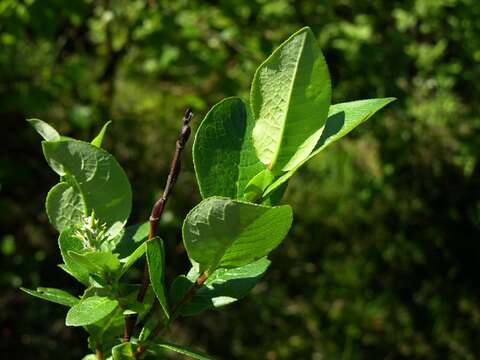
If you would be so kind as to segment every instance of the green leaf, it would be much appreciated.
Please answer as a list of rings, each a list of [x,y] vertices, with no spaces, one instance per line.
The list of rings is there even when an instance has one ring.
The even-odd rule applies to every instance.
[[[259,281],[270,264],[270,262],[266,257],[241,267],[229,269],[218,269],[208,278],[203,287],[198,290],[193,298],[181,308],[181,314],[187,316],[195,315],[207,309],[211,309],[227,305],[240,299],[246,296],[250,291]],[[172,301],[176,303],[180,301],[199,276],[198,264],[195,264],[186,277],[184,276],[177,277],[172,284],[170,294]]]
[[[53,142],[42,142],[43,149],[45,157],[54,171],[64,178],[67,182],[81,197],[84,216],[90,216],[94,208],[97,219],[106,224],[112,237],[120,232],[130,213],[132,198],[131,187],[123,170],[113,156],[105,151],[85,142],[74,140],[64,140]],[[69,217],[63,213],[64,208],[68,211],[69,203],[60,202],[56,205],[58,215],[52,219],[55,227],[60,231],[64,230],[66,226],[65,219]],[[73,219],[70,225],[80,225],[79,219]]]
[[[135,251],[141,243],[148,239],[149,226],[149,222],[145,222],[145,223],[128,226],[124,229],[124,232],[115,249],[115,252],[120,254],[120,257],[127,257]]]
[[[77,224],[81,223],[84,213],[84,203],[81,194],[72,187],[72,186],[65,182],[60,182],[50,189],[47,195],[46,204],[46,210],[50,223],[54,225],[56,229],[60,231],[60,232],[73,224]]]
[[[27,119],[27,120],[30,124],[45,140],[50,141],[56,141],[60,140],[61,137],[57,130],[47,123],[39,119]]]
[[[274,176],[272,172],[267,169],[259,173],[254,177],[251,180],[247,185],[244,192],[244,200],[251,202],[257,202],[257,200],[261,199],[264,191],[274,180]]]
[[[359,125],[368,119],[378,111],[396,99],[391,97],[389,98],[382,98],[361,100],[336,104],[331,106],[329,112],[329,116],[325,125],[322,129],[322,134],[311,154],[296,166],[279,178],[265,190],[264,197],[268,195],[291,177],[302,165],[322,151],[330,145],[343,137]]]
[[[239,98],[234,97],[223,100],[212,107],[198,128],[193,146],[193,156],[196,175],[202,197],[206,198],[212,196],[223,196],[233,198],[241,198],[246,185],[252,177],[263,170],[265,166],[257,159],[253,145],[251,135],[254,123],[250,107]]]
[[[319,130],[326,120],[331,99],[331,86],[328,68],[314,35],[309,28],[304,28],[294,34],[272,53],[268,59],[257,69],[252,83],[251,94],[251,104],[256,122],[253,132],[253,141],[258,157],[270,170],[276,174],[292,169],[307,157],[312,151],[320,136]]]
[[[125,258],[120,260],[123,264],[122,269],[118,277],[119,280],[136,261],[142,257],[145,252],[146,247],[146,243],[143,243],[135,249],[129,256]]]
[[[80,301],[78,298],[63,290],[54,288],[47,288],[39,287],[36,291],[28,289],[21,287],[20,289],[25,292],[31,295],[39,298],[45,300],[70,307],[76,305]]]
[[[117,345],[112,348],[112,352],[113,360],[135,360],[132,344],[130,342],[127,342]]]
[[[112,122],[113,121],[107,121],[103,126],[101,130],[97,136],[91,141],[91,144],[99,148],[101,148],[104,136],[108,127]]]
[[[81,300],[68,311],[66,319],[66,326],[83,326],[92,324],[103,319],[115,310],[118,305],[118,301],[104,297],[93,296]]]
[[[202,360],[213,360],[214,358],[210,356],[191,349],[187,347],[174,344],[165,342],[160,342],[162,343],[158,343],[152,347],[152,350],[156,350],[165,349],[184,355],[185,355],[193,359]]]
[[[147,248],[146,250],[148,265],[150,280],[155,293],[160,304],[167,319],[170,317],[168,305],[165,292],[164,275],[165,277],[165,254],[164,247],[162,239],[155,237],[154,239],[147,241]]]
[[[120,268],[120,262],[118,258],[118,254],[114,254],[110,252],[87,252],[81,253],[70,251],[68,253],[72,260],[75,261],[86,269],[90,273],[102,275],[106,273],[112,273],[116,271]]]
[[[58,241],[61,254],[66,268],[70,274],[83,284],[87,286],[89,285],[89,274],[87,270],[80,264],[76,261],[71,258],[69,252],[75,252],[80,253],[84,251],[84,246],[81,240],[77,237],[73,236],[74,230],[73,228],[69,228],[62,231],[59,237]]]
[[[292,212],[290,206],[267,207],[220,197],[211,197],[203,201],[190,211],[185,220],[182,228],[184,244],[190,259],[200,264],[200,272],[206,271],[209,275],[218,268],[230,268],[246,265],[265,256],[280,244],[290,228],[292,220]]]

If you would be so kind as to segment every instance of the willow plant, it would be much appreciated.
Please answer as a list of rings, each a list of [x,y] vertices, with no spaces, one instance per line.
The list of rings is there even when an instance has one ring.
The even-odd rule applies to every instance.
[[[237,97],[227,98],[212,107],[198,127],[193,146],[193,160],[199,188],[203,200],[188,213],[182,227],[183,244],[191,264],[190,272],[177,276],[171,284],[165,282],[165,250],[161,235],[157,233],[157,225],[179,174],[181,155],[190,133],[191,110],[185,112],[164,193],[153,207],[149,221],[143,224],[127,225],[132,203],[132,190],[124,171],[114,157],[101,147],[109,122],[92,142],[86,142],[62,136],[51,126],[38,119],[28,120],[43,138],[42,145],[44,156],[51,169],[59,175],[59,181],[49,192],[46,199],[46,211],[50,222],[59,233],[58,243],[63,261],[60,268],[86,287],[85,292],[76,295],[54,288],[22,289],[29,294],[67,307],[66,326],[83,327],[89,334],[88,346],[91,351],[84,359],[140,359],[158,356],[167,351],[174,351],[196,359],[208,359],[212,357],[168,341],[168,328],[178,317],[199,315],[205,310],[218,308],[236,301],[247,295],[270,266],[269,255],[285,238],[292,224],[292,208],[288,205],[279,205],[290,178],[301,166],[395,99],[381,98],[331,104],[331,83],[327,65],[313,33],[309,28],[303,28],[286,40],[257,69],[252,82],[249,103]],[[143,279],[131,284],[126,275],[132,266],[144,257],[145,265]]]

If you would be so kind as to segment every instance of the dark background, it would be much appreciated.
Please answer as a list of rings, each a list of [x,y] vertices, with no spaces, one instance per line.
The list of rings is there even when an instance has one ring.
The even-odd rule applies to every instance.
[[[247,298],[220,311],[178,321],[171,335],[178,343],[191,344],[223,359],[477,359],[480,355],[480,133],[480,3],[476,0],[269,1],[47,0],[0,0],[0,124],[1,128],[0,197],[0,353],[10,359],[80,359],[86,352],[86,335],[79,329],[64,327],[65,308],[29,297],[18,290],[19,285],[63,287],[78,293],[81,289],[56,266],[60,261],[55,231],[48,225],[43,205],[46,193],[57,179],[42,157],[39,137],[23,119],[36,116],[56,126],[64,135],[90,140],[106,120],[112,119],[105,146],[126,169],[134,190],[132,223],[146,221],[152,203],[165,182],[176,134],[185,106],[194,107],[196,128],[210,106],[227,96],[239,95],[248,100],[249,85],[256,67],[278,45],[301,26],[311,25],[325,54],[332,76],[335,102],[392,95],[400,99],[337,144],[320,155],[291,180],[285,199],[295,208],[295,223],[288,237],[272,257],[273,264],[264,279]],[[187,269],[186,255],[181,245],[179,225],[187,212],[200,200],[190,154],[191,142],[185,157],[184,168],[159,231],[168,244],[168,279]]]

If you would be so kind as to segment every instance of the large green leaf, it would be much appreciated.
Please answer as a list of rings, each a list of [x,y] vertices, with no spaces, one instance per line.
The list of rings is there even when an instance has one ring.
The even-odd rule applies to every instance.
[[[157,343],[157,344],[149,348],[155,352],[159,350],[165,349],[184,355],[189,357],[193,359],[202,360],[214,360],[214,358],[210,356],[189,348],[185,346],[182,346],[162,341],[161,343]]]
[[[106,317],[116,309],[118,305],[118,301],[105,297],[94,296],[85,298],[71,308],[68,312],[66,318],[66,326],[83,326],[92,324]]]
[[[292,211],[289,205],[274,207],[262,206],[221,197],[212,197],[204,200],[189,212],[185,220],[182,231],[184,243],[190,259],[200,264],[200,272],[206,271],[209,275],[218,268],[230,268],[246,265],[265,256],[279,244],[287,234],[292,222]]]
[[[81,240],[77,237],[73,235],[75,229],[69,228],[62,231],[59,237],[58,241],[61,255],[65,264],[65,270],[69,273],[79,281],[85,285],[89,286],[89,273],[87,269],[76,261],[72,259],[69,253],[71,252],[75,252],[79,253],[84,251],[85,247]]]
[[[50,141],[56,141],[60,140],[61,137],[57,130],[47,123],[39,119],[27,119],[27,120],[30,124],[45,140]]]
[[[113,360],[135,360],[134,352],[133,351],[132,345],[130,342],[127,342],[117,345],[112,348],[112,354]]]
[[[223,196],[233,198],[241,198],[245,187],[249,180],[266,167],[257,158],[253,145],[251,135],[254,123],[250,107],[239,98],[233,97],[224,100],[212,107],[199,127],[197,131],[193,147],[193,154],[195,169],[200,191],[204,198],[212,196]]]
[[[169,312],[165,290],[164,278],[165,276],[165,252],[163,243],[162,239],[157,237],[147,242],[147,248],[146,250],[148,265],[150,279],[152,286],[166,317],[169,318]]]
[[[190,316],[195,315],[207,309],[211,309],[227,305],[240,299],[247,295],[250,291],[258,282],[271,263],[266,257],[241,267],[229,269],[218,269],[208,278],[203,287],[198,290],[193,298],[180,309],[182,315]],[[171,286],[170,295],[172,301],[178,303],[183,297],[193,284],[200,274],[198,264],[194,264],[187,276],[180,276],[175,279]]]
[[[84,216],[89,216],[95,209],[95,215],[102,223],[106,223],[111,236],[115,236],[120,232],[130,213],[132,197],[130,185],[123,170],[113,156],[100,148],[85,142],[74,140],[62,140],[54,142],[42,142],[44,154],[49,164],[55,172],[62,176],[65,180],[81,197]],[[65,221],[71,212],[69,208],[70,202],[65,203],[59,201],[55,203],[47,204],[47,210],[50,209],[50,219],[55,227],[60,231],[71,225],[80,225],[79,219],[72,219],[71,224]],[[52,208],[57,208],[53,216]],[[56,196],[50,199],[62,199]],[[62,187],[62,194],[67,190]]]
[[[252,83],[251,94],[251,104],[256,122],[253,132],[253,141],[258,157],[275,174],[292,169],[307,157],[312,151],[320,136],[319,130],[323,125],[326,119],[331,99],[331,86],[328,68],[314,35],[309,28],[304,28],[294,34],[272,53],[268,59],[257,69]]]
[[[389,98],[383,98],[360,100],[332,105],[329,110],[329,116],[325,125],[322,129],[322,134],[311,154],[304,160],[289,171],[281,176],[265,190],[264,197],[268,196],[277,188],[288,180],[302,165],[322,151],[330,145],[343,137],[388,104],[396,99],[391,97]]]
[[[45,300],[70,307],[76,305],[80,300],[80,299],[63,290],[54,288],[46,288],[40,287],[36,290],[32,290],[24,288],[19,288],[23,291],[31,295],[39,298]]]

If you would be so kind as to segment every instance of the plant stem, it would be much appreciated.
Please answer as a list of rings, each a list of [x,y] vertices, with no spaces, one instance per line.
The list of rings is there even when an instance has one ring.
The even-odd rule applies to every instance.
[[[104,355],[102,350],[100,346],[98,344],[96,347],[96,360],[104,360]]]
[[[191,129],[189,125],[193,116],[191,109],[187,108],[182,119],[182,126],[179,132],[176,143],[176,148],[171,162],[170,169],[162,196],[158,199],[152,208],[149,220],[149,226],[148,241],[154,238],[156,231],[167,201],[177,180],[181,167],[181,155],[191,133]],[[141,303],[143,302],[150,282],[147,262],[145,261],[143,276],[140,290],[136,299]],[[137,319],[137,314],[125,317],[124,339],[125,343],[129,341],[134,330]]]
[[[172,306],[171,311],[170,319],[165,324],[160,320],[153,330],[148,338],[154,338],[165,333],[168,329],[171,323],[176,319],[179,314],[181,307],[190,301],[195,295],[198,290],[203,286],[205,282],[208,278],[208,273],[203,272],[192,285],[179,302]],[[147,349],[141,345],[136,349],[135,356],[138,360]]]

